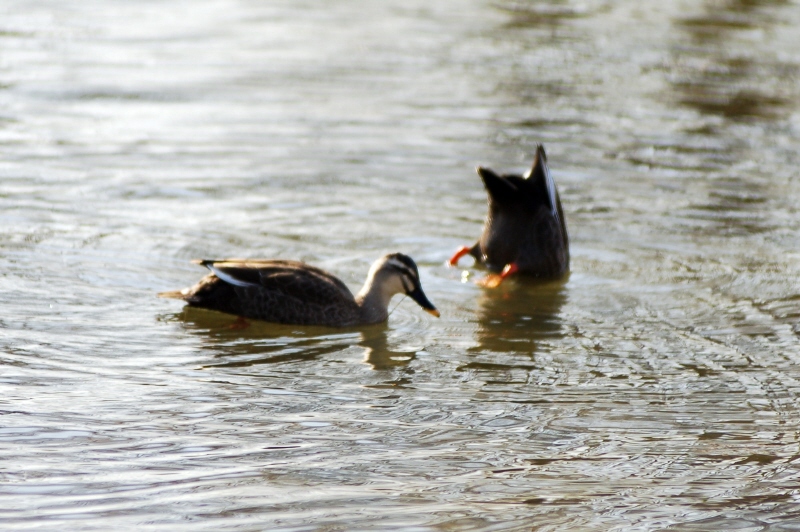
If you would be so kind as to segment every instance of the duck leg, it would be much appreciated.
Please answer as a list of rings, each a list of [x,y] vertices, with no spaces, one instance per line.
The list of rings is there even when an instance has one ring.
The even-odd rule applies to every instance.
[[[465,246],[461,246],[447,262],[447,265],[452,266],[456,266],[459,260],[464,256],[470,254],[477,259],[479,255],[475,254],[479,244],[475,244],[475,245],[471,247]]]
[[[489,274],[481,280],[475,281],[477,285],[487,288],[496,288],[502,283],[505,278],[517,272],[518,270],[516,263],[511,263],[506,265],[500,274]]]

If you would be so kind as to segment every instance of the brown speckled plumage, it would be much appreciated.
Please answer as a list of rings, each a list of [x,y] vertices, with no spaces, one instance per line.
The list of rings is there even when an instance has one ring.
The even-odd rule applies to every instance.
[[[477,168],[488,194],[489,209],[481,238],[471,248],[463,248],[450,260],[451,264],[455,264],[461,255],[468,253],[492,271],[500,272],[513,263],[519,273],[542,278],[558,278],[569,271],[569,243],[565,219],[557,189],[549,171],[543,146],[539,144],[533,166],[526,176],[511,174],[498,174],[487,168]]]
[[[160,293],[161,297],[180,299],[192,306],[215,310],[248,318],[286,324],[309,325],[346,326],[381,322],[387,320],[389,299],[396,293],[406,293],[426,310],[438,316],[438,313],[422,292],[416,265],[409,257],[398,253],[385,256],[373,264],[364,287],[357,296],[353,295],[344,283],[329,273],[301,262],[284,260],[204,260],[195,262],[213,271],[192,287],[179,291]]]

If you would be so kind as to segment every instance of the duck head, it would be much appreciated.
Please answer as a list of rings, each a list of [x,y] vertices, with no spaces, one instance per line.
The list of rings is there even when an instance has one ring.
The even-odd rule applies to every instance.
[[[440,313],[423,292],[421,285],[417,266],[411,258],[401,253],[394,253],[385,256],[374,262],[367,276],[367,280],[356,298],[364,301],[364,306],[387,311],[389,302],[395,294],[401,293],[409,296],[421,307],[427,312],[439,318]]]

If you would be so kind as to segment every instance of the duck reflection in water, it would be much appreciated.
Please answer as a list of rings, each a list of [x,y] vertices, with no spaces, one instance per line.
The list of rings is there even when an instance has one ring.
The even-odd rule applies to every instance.
[[[478,344],[472,351],[487,351],[526,354],[535,355],[537,341],[558,336],[562,333],[563,326],[560,316],[561,310],[567,299],[564,279],[549,282],[522,277],[515,277],[513,285],[507,283],[498,289],[484,291],[479,301],[477,338]]]
[[[254,321],[244,328],[238,326],[238,322],[226,314],[186,306],[180,313],[162,316],[161,320],[180,322],[184,329],[202,339],[202,349],[210,351],[219,362],[209,363],[204,367],[244,367],[277,364],[287,364],[311,361],[329,354],[339,353],[357,346],[365,351],[364,361],[377,370],[405,366],[415,359],[418,348],[410,347],[391,347],[394,343],[390,338],[391,329],[385,323],[348,330],[335,331],[327,327],[302,327]]]
[[[391,347],[396,343],[390,340],[388,327],[379,325],[363,329],[361,333],[362,339],[359,345],[365,349],[364,362],[368,363],[376,370],[383,370],[407,366],[410,362],[416,358],[419,347],[405,346]]]
[[[525,175],[507,174],[498,174],[488,168],[480,167],[476,170],[483,181],[488,197],[489,210],[480,239],[472,247],[462,246],[447,262],[454,267],[462,256],[469,254],[493,272],[477,283],[488,288],[496,288],[508,277],[517,273],[541,279],[559,279],[569,271],[569,244],[566,223],[557,189],[549,169],[543,145],[538,145],[532,168]]]

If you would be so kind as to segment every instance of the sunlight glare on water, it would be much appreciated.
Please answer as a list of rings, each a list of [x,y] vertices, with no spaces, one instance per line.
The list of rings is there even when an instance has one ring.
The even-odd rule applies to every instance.
[[[10,529],[329,530],[798,530],[800,250],[797,171],[800,134],[800,8],[786,1],[629,1],[258,2],[247,0],[72,2],[10,0],[0,5],[0,266],[0,369],[0,527]],[[424,290],[443,315],[437,321],[406,298],[383,325],[349,329],[309,328],[253,322],[244,330],[232,327],[235,318],[156,298],[156,292],[189,286],[205,273],[191,258],[253,257],[301,259],[329,270],[357,291],[374,259],[398,250],[418,261]],[[476,241],[487,207],[476,165],[520,173],[529,167],[538,142],[544,142],[571,232],[571,275],[560,282],[510,281],[491,291],[472,283],[486,273],[464,259],[459,269],[443,265],[456,247]]]

